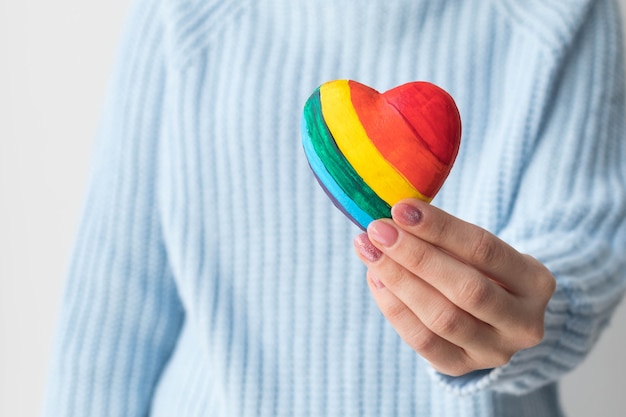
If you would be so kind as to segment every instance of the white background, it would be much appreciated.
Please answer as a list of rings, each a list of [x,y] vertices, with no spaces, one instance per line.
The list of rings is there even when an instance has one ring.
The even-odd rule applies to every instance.
[[[129,0],[110,0],[106,2],[88,2],[73,0],[42,1],[22,1],[0,0],[0,417],[35,417],[40,410],[54,326],[59,304],[62,284],[77,224],[91,151],[107,80]],[[563,403],[570,417],[600,416],[605,417],[623,417],[625,407],[623,378],[626,373],[626,302],[617,312],[612,324],[590,356],[577,370],[565,378],[562,390]],[[620,0],[623,10],[626,6],[626,0]]]

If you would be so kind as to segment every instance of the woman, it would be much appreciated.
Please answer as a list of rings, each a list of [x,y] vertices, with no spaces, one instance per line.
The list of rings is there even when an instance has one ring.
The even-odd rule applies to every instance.
[[[532,1],[513,0],[437,1],[234,1],[139,0],[133,9],[109,95],[82,224],[69,276],[44,415],[49,416],[535,416],[562,416],[557,394],[557,381],[582,360],[609,319],[624,290],[626,231],[626,152],[621,34],[616,3],[610,0]],[[373,221],[365,236],[334,208],[311,174],[299,140],[301,111],[306,98],[322,82],[334,79],[354,79],[383,91],[412,80],[426,80],[442,86],[455,98],[463,121],[463,138],[455,167],[431,206],[409,199],[393,208],[394,219]]]

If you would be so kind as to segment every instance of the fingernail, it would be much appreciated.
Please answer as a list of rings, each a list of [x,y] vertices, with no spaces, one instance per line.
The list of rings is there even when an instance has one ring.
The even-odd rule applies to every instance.
[[[392,246],[396,241],[398,237],[398,231],[395,227],[388,223],[383,221],[375,221],[370,223],[367,229],[368,236],[369,236],[384,246]]]
[[[359,235],[354,238],[354,244],[357,249],[361,255],[370,261],[374,262],[382,256],[382,252],[372,244],[367,235],[364,233]]]
[[[385,288],[384,284],[374,276],[370,274],[368,274],[368,275],[373,284],[377,289],[381,289]]]
[[[408,226],[414,226],[421,222],[423,215],[422,211],[408,204],[404,203],[399,203],[392,208],[392,215],[393,219],[398,221],[398,222]]]

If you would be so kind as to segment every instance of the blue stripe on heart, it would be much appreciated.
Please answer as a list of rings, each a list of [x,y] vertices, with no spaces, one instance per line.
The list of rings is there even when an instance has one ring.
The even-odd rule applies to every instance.
[[[373,221],[373,218],[361,209],[341,188],[332,177],[326,169],[323,163],[316,153],[311,142],[305,118],[302,118],[302,133],[304,150],[310,166],[320,184],[324,190],[331,199],[336,207],[338,208],[355,223],[362,229],[365,230],[368,224]]]

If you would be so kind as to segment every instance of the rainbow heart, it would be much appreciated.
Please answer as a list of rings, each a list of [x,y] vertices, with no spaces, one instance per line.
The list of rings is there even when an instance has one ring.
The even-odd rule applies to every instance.
[[[442,89],[428,82],[411,82],[392,89],[382,94],[367,86],[351,80],[336,80],[325,83],[315,90],[304,106],[302,133],[304,150],[310,166],[320,184],[335,205],[360,228],[365,229],[373,219],[391,217],[390,208],[402,199],[411,197],[430,202],[442,186],[450,171],[459,149],[461,133],[460,115],[452,97]]]

